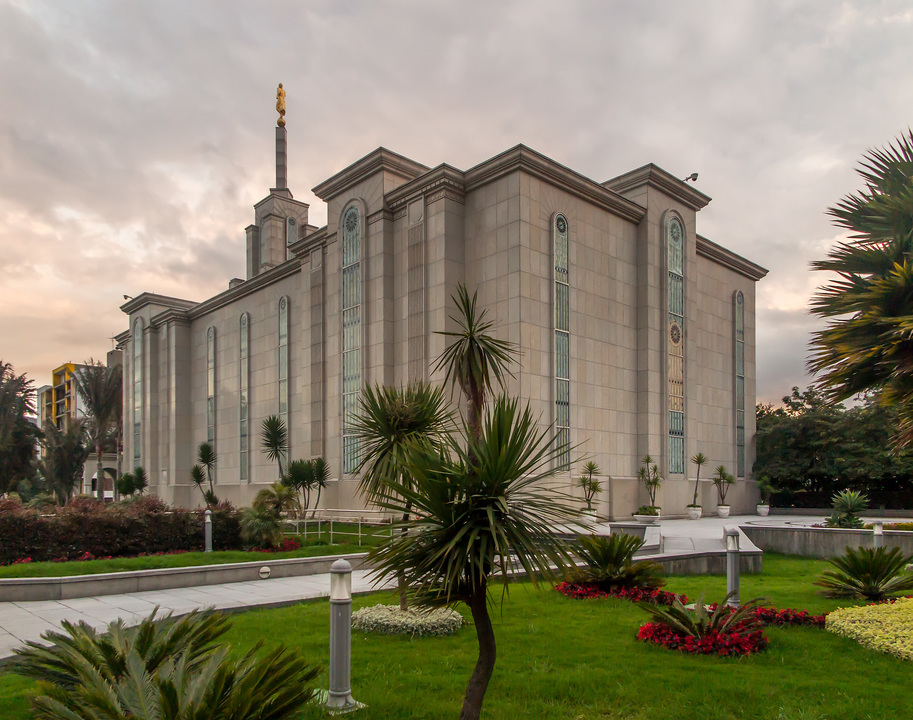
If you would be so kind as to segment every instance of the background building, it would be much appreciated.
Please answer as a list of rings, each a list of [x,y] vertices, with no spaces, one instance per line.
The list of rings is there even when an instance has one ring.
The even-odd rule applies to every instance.
[[[401,384],[415,380],[442,381],[431,370],[446,341],[437,331],[453,329],[451,296],[462,281],[498,322],[497,334],[519,346],[522,356],[507,390],[528,400],[543,424],[552,424],[612,478],[596,502],[601,513],[623,518],[647,499],[635,480],[641,457],[650,453],[666,476],[658,497],[665,514],[683,513],[693,491],[691,455],[703,451],[711,468],[723,463],[738,479],[728,498],[736,511],[753,505],[757,495],[749,480],[754,451],[755,360],[755,284],[767,271],[697,233],[697,214],[711,198],[653,164],[598,183],[520,144],[466,171],[443,164],[431,168],[380,147],[313,188],[327,206],[327,226],[308,225],[308,205],[295,200],[286,185],[285,127],[278,127],[276,187],[254,207],[254,221],[246,231],[247,273],[218,295],[201,303],[144,293],[123,305],[130,327],[117,338],[125,353],[125,467],[140,464],[148,470],[151,490],[170,501],[193,506],[200,498],[188,477],[199,442],[213,441],[218,455],[217,496],[246,505],[262,484],[277,480],[277,469],[260,450],[260,425],[266,416],[277,413],[288,423],[292,458],[326,457],[335,476],[321,503],[326,507],[360,507],[355,471],[359,450],[349,422],[364,384]],[[556,474],[556,482],[570,484],[580,465],[575,456]],[[715,492],[708,481],[698,496],[708,512],[715,508]]]

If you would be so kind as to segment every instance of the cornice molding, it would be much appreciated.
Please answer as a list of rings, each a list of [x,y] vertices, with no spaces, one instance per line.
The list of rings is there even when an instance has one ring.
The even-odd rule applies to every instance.
[[[393,213],[388,209],[382,209],[367,216],[366,221],[368,225],[384,220],[393,220]]]
[[[605,182],[603,186],[618,193],[622,193],[642,185],[647,185],[661,191],[677,200],[693,210],[697,211],[708,205],[712,198],[697,190],[694,186],[679,179],[654,164],[650,163]]]
[[[326,243],[327,230],[327,226],[323,226],[305,237],[296,241],[288,246],[290,251],[296,256],[299,257],[306,255],[316,246]]]
[[[194,320],[208,313],[227,305],[240,298],[255,292],[272,283],[299,272],[301,265],[300,259],[294,258],[277,266],[215,296],[197,305],[187,313],[189,320]]]
[[[639,223],[647,213],[645,208],[590,179],[521,144],[505,152],[466,171],[464,175],[466,192],[490,183],[507,174],[519,170],[557,186],[574,195],[632,222]]]
[[[724,266],[754,281],[758,281],[762,279],[768,274],[768,270],[702,236],[696,235],[696,250],[698,255]]]
[[[338,195],[365,177],[382,170],[395,174],[409,181],[429,171],[428,167],[384,148],[380,147],[311,189],[317,197],[326,202]]]
[[[158,328],[167,323],[186,325],[190,325],[190,319],[187,311],[170,308],[150,318],[150,327]]]
[[[114,339],[118,348],[119,348],[130,340],[132,336],[132,333],[130,329],[128,329],[114,336]]]
[[[153,293],[144,292],[120,306],[120,310],[126,314],[131,315],[144,307],[151,305],[160,305],[167,308],[172,308],[180,310],[189,310],[198,304],[196,302],[174,297],[160,295]]]
[[[270,195],[264,198],[253,206],[255,210],[260,208],[263,205],[271,201],[277,200],[292,205],[296,205],[306,209],[309,209],[309,204],[294,199],[294,198],[279,194],[271,191]]]

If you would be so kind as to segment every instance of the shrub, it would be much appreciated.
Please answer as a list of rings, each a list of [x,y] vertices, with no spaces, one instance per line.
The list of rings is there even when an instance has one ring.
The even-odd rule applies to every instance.
[[[642,505],[635,510],[631,515],[658,516],[659,514],[659,509],[654,506]]]
[[[846,528],[864,528],[864,523],[858,515],[861,511],[865,510],[868,504],[868,498],[864,493],[853,490],[843,490],[832,497],[833,513],[825,522],[825,527]]]
[[[451,608],[438,608],[431,611],[413,607],[402,610],[399,606],[376,605],[358,610],[352,616],[352,628],[364,632],[372,632],[387,635],[409,635],[413,637],[440,636],[452,635],[462,627],[463,619],[461,615]]]
[[[49,647],[33,642],[16,651],[12,669],[16,673],[38,680],[38,694],[32,701],[36,716],[50,720],[96,720],[100,718],[148,720],[165,718],[206,718],[213,720],[282,720],[293,717],[315,694],[311,686],[319,671],[306,665],[300,655],[280,647],[258,659],[259,644],[239,661],[227,658],[228,646],[215,643],[229,628],[228,620],[217,614],[194,612],[179,620],[155,617],[155,612],[133,628],[125,628],[121,619],[109,625],[106,633],[98,634],[89,624],[62,622],[64,633],[48,632],[41,636]]]
[[[607,591],[623,588],[653,589],[662,586],[665,582],[659,577],[663,569],[659,564],[647,561],[633,562],[633,554],[643,546],[645,541],[622,532],[607,536],[585,535],[577,535],[575,553],[586,562],[586,567],[580,568],[569,574],[568,581],[591,585],[600,590]]]
[[[850,638],[869,648],[894,655],[902,659],[913,660],[913,598],[903,598],[892,602],[856,607],[838,609],[828,614],[825,627],[828,631]]]
[[[846,546],[845,555],[827,560],[837,570],[826,570],[815,580],[815,584],[825,588],[825,594],[836,597],[849,597],[881,600],[887,597],[913,588],[913,575],[905,572],[906,565],[913,560],[913,556],[904,556],[899,548],[862,548],[854,549]]]
[[[157,498],[146,496],[129,503],[119,503],[106,506],[93,499],[76,498],[66,507],[55,508],[53,513],[45,514],[7,502],[0,509],[0,564],[7,564],[29,557],[36,562],[84,557],[87,553],[96,557],[120,557],[200,549],[203,542],[203,513],[171,507]],[[241,547],[236,510],[227,505],[213,512],[214,549],[233,549]]]

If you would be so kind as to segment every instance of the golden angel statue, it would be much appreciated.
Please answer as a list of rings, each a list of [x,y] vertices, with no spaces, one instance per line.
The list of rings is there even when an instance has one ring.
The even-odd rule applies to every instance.
[[[286,122],[284,117],[286,113],[285,100],[285,92],[282,83],[279,83],[277,91],[277,96],[276,109],[280,116],[276,124],[281,127],[285,126]]]

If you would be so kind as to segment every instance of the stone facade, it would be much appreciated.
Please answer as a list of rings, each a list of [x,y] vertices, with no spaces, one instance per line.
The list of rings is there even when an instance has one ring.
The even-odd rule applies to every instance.
[[[696,215],[711,199],[656,166],[648,165],[604,183],[595,182],[521,145],[465,171],[443,164],[431,169],[380,147],[313,189],[328,208],[325,228],[307,225],[308,206],[280,187],[255,206],[255,223],[247,229],[247,279],[232,281],[227,291],[201,303],[143,293],[123,306],[131,325],[118,339],[125,352],[125,456],[142,462],[154,491],[169,501],[193,506],[201,498],[188,479],[197,445],[212,435],[218,455],[217,495],[247,505],[260,487],[277,479],[277,470],[259,448],[261,420],[279,412],[285,395],[292,458],[325,456],[335,476],[320,502],[326,508],[362,508],[355,475],[345,471],[357,457],[345,430],[344,405],[356,402],[358,386],[442,380],[432,369],[446,342],[438,331],[452,329],[453,293],[464,282],[498,323],[497,335],[518,345],[523,355],[506,390],[528,400],[543,424],[566,423],[575,451],[570,469],[557,473],[554,482],[572,488],[582,454],[600,465],[604,489],[595,502],[601,515],[625,518],[647,498],[635,480],[642,456],[651,454],[665,478],[657,497],[664,514],[681,514],[692,496],[694,467],[686,459],[701,451],[710,459],[704,478],[719,464],[740,475],[728,498],[735,512],[753,507],[757,496],[749,474],[754,455],[755,353],[755,284],[767,271],[697,234]],[[708,513],[717,505],[712,484],[702,481],[699,499]],[[242,396],[247,396],[247,473],[243,472]]]

